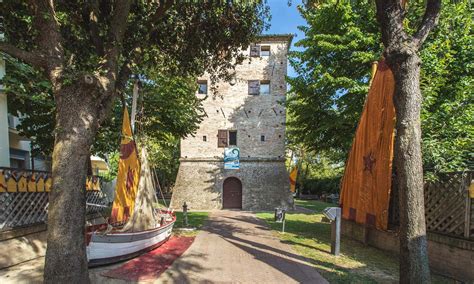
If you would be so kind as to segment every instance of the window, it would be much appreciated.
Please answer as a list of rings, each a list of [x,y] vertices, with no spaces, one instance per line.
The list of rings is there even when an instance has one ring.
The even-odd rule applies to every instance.
[[[12,158],[10,158],[10,166],[11,168],[20,169],[26,169],[26,165],[25,160],[18,159]]]
[[[236,146],[237,144],[237,131],[233,130],[229,131],[230,130],[218,130],[218,147],[221,148],[229,146]]]
[[[203,141],[206,142],[207,140],[207,136],[204,135],[203,137]]]
[[[198,94],[207,94],[208,89],[207,86],[207,81],[198,81]]]
[[[260,46],[260,56],[262,57],[266,57],[270,56],[270,46]]]
[[[269,95],[270,93],[270,81],[263,81],[253,80],[249,80],[248,83],[248,94],[251,95]]]
[[[265,135],[261,135],[261,142],[264,142],[265,140]]]
[[[236,146],[237,144],[237,131],[229,131],[229,145],[232,146]]]
[[[259,95],[260,91],[260,81],[256,80],[249,80],[248,83],[248,94],[251,95]]]
[[[270,93],[270,82],[268,81],[262,81],[261,80],[260,85],[259,91],[260,95],[269,95]]]
[[[259,57],[260,55],[260,47],[261,46],[257,45],[254,44],[250,46],[250,57]]]
[[[227,147],[228,145],[228,131],[226,130],[218,130],[218,147],[222,148],[223,147]]]
[[[264,46],[254,44],[250,46],[250,57],[266,57],[270,56],[271,52],[270,51],[270,46],[268,45],[262,45]]]

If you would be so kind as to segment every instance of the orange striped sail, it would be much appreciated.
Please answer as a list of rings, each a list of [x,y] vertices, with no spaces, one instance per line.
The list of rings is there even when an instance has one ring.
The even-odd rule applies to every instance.
[[[140,165],[138,157],[138,154],[135,142],[133,138],[129,116],[127,109],[125,108],[124,112],[122,130],[122,138],[120,148],[120,156],[115,194],[111,215],[110,222],[123,222],[128,220],[134,211],[135,200],[138,187],[140,172]]]

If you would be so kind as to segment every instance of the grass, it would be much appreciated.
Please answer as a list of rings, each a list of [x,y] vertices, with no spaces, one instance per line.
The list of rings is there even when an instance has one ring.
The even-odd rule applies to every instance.
[[[336,206],[336,205],[329,203],[319,201],[311,200],[299,200],[295,199],[295,205],[309,209],[310,209],[316,212],[317,213],[321,213],[324,208],[329,207]]]
[[[186,227],[184,223],[184,217],[182,212],[176,211],[175,214],[177,218],[174,227],[174,234],[179,235],[190,236],[194,236],[198,234],[200,229],[208,217],[208,212],[188,212],[188,228],[196,228],[192,231],[188,231],[180,230]],[[170,199],[166,199],[166,206],[163,199],[159,199],[158,202],[154,204],[155,209],[156,208],[166,209],[170,203]]]
[[[200,229],[208,218],[208,212],[188,212],[188,228],[196,228],[196,230],[190,231],[180,231],[179,229],[184,228],[185,228],[183,212],[175,212],[177,218],[176,222],[174,226],[175,229],[178,229],[174,231],[175,234],[189,236],[194,236],[198,234]]]
[[[357,241],[344,237],[341,240],[341,254],[337,257],[330,254],[330,242],[331,228],[330,223],[322,221],[323,216],[321,212],[324,208],[334,206],[334,204],[326,203],[318,201],[302,200],[295,200],[296,205],[314,210],[313,214],[293,213],[287,213],[286,220],[285,233],[281,233],[281,224],[273,222],[273,213],[258,213],[257,216],[266,221],[279,237],[282,241],[291,245],[297,253],[307,258],[324,277],[331,283],[393,283],[398,282],[398,258],[396,255],[371,247],[365,245]],[[434,277],[433,282],[443,283],[447,283],[445,279]]]

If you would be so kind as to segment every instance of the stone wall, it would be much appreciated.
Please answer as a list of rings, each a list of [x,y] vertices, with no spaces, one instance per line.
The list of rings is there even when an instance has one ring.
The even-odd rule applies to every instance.
[[[278,206],[289,209],[293,209],[293,201],[292,196],[289,190],[288,175],[285,165],[284,160],[274,160],[242,159],[240,169],[236,170],[224,170],[222,160],[203,160],[182,160],[181,163],[170,206],[177,209],[181,208],[185,201],[188,205],[190,210],[197,210],[222,209],[222,189],[224,180],[229,177],[237,177],[242,183],[242,210],[272,210]]]
[[[185,200],[192,209],[222,209],[222,190],[223,180],[230,175],[241,179],[243,190],[242,205],[244,210],[253,210],[272,209],[277,206],[292,207],[293,202],[289,190],[289,181],[284,162],[285,154],[286,90],[287,56],[288,46],[291,36],[280,36],[262,37],[257,44],[270,47],[270,56],[256,57],[249,57],[241,64],[236,66],[234,80],[230,82],[217,82],[216,91],[212,91],[209,73],[198,79],[208,83],[208,94],[197,94],[203,101],[203,108],[206,114],[197,132],[181,141],[181,162],[172,197],[172,206],[179,209]],[[218,147],[218,130],[230,130],[237,131],[237,146],[240,150],[241,166],[240,170],[223,170],[223,158],[224,148]],[[257,80],[270,83],[270,94],[249,95],[249,80]],[[250,47],[241,52],[248,56],[250,52]]]
[[[217,92],[209,91],[207,95],[197,95],[204,99],[203,106],[206,116],[195,134],[187,137],[181,141],[181,157],[186,158],[223,158],[223,148],[217,148],[217,133],[218,129],[229,130],[237,130],[237,146],[241,149],[241,157],[282,158],[285,154],[285,133],[286,111],[284,104],[286,97],[286,83],[285,78],[287,70],[287,41],[281,39],[274,42],[262,42],[261,45],[270,45],[272,54],[268,57],[253,57],[246,60],[235,68],[236,78],[234,86],[227,82],[219,82],[217,86]],[[270,95],[248,95],[248,80],[270,80]],[[206,80],[210,86],[209,75],[205,75],[198,80]],[[265,135],[265,142],[260,141],[261,135]],[[248,49],[242,52],[248,54]],[[207,141],[202,140],[205,135]]]

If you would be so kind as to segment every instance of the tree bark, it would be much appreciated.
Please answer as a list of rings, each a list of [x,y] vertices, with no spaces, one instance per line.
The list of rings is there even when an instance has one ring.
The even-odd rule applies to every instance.
[[[90,158],[90,149],[98,128],[98,112],[96,91],[77,82],[62,89],[56,100],[57,106],[55,142],[53,153],[53,163],[52,167],[53,181],[53,189],[50,194],[50,199],[48,211],[48,230],[46,258],[44,276],[44,283],[89,283],[85,238],[85,214],[86,206],[85,185],[87,173],[87,164]]]
[[[85,183],[91,147],[100,122],[106,119],[109,110],[117,93],[126,86],[130,69],[126,69],[118,79],[119,65],[122,52],[122,45],[127,27],[131,1],[125,0],[118,0],[113,3],[113,12],[110,25],[104,38],[99,36],[93,22],[90,33],[99,55],[104,54],[105,60],[100,62],[95,70],[101,70],[100,75],[87,75],[68,84],[64,79],[77,76],[76,71],[64,75],[67,71],[60,25],[56,14],[54,1],[30,1],[29,9],[33,17],[32,25],[37,32],[35,39],[37,46],[33,51],[27,51],[0,41],[0,50],[33,66],[49,78],[55,98],[56,112],[55,144],[53,151],[53,186],[50,196],[48,212],[48,229],[47,248],[45,260],[44,279],[45,283],[89,283],[87,264],[85,237]],[[92,7],[94,12],[91,16],[92,20],[97,20],[97,6]],[[159,9],[165,12],[173,2],[171,4]]]
[[[430,283],[430,273],[427,246],[424,199],[422,154],[421,149],[421,128],[420,115],[422,100],[420,85],[420,71],[421,61],[418,54],[419,49],[430,32],[437,23],[441,6],[441,0],[428,0],[424,16],[416,33],[412,36],[405,31],[403,22],[406,13],[405,8],[405,1],[395,0],[376,0],[377,12],[377,19],[381,28],[382,40],[385,47],[384,55],[394,75],[395,83],[394,105],[397,119],[396,124],[396,134],[394,162],[396,170],[396,182],[399,192],[400,238],[400,283]]]
[[[419,84],[420,76],[420,59],[414,51],[410,56],[388,56],[387,60],[394,74],[396,84],[394,98],[394,103],[397,119],[396,124],[395,159],[396,176],[399,193],[400,223],[400,283],[430,283],[430,278],[429,261],[428,261],[423,188],[423,172],[421,148],[421,128],[420,115],[422,98]]]

